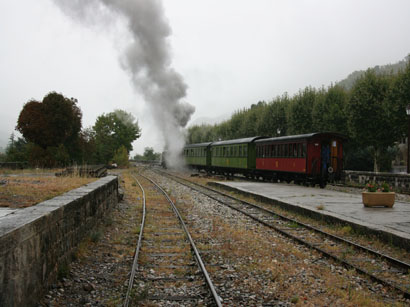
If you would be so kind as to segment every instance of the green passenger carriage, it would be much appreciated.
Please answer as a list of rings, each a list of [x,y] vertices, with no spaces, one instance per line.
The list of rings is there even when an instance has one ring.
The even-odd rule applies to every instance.
[[[186,164],[191,166],[199,170],[203,169],[207,170],[211,163],[211,155],[210,148],[211,142],[206,142],[208,143],[202,143],[186,145],[184,148],[184,155]]]
[[[252,138],[247,138],[224,141],[215,142],[211,144],[211,166],[214,171],[218,173],[229,173],[233,174],[235,171],[239,171],[244,174],[252,173],[256,165],[256,153],[254,141],[262,137],[250,137]]]

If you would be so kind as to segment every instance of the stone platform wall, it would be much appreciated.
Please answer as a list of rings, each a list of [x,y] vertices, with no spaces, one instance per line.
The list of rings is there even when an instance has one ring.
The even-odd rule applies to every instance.
[[[410,193],[410,174],[399,174],[379,172],[378,173],[372,172],[354,171],[350,171],[346,170],[344,173],[345,184],[362,185],[363,187],[366,183],[373,182],[379,183],[385,182],[389,184],[393,189],[393,190],[397,192],[401,192]]]
[[[37,306],[38,299],[43,295],[47,285],[56,281],[58,269],[64,262],[68,260],[77,245],[87,234],[104,214],[109,209],[118,202],[118,179],[114,176],[108,176],[87,185],[31,207],[20,210],[0,219],[0,306]]]

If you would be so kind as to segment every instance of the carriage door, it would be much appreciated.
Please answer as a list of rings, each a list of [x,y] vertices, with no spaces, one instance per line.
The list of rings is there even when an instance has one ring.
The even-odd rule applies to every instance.
[[[338,143],[336,140],[332,140],[331,143],[331,165],[333,169],[334,172],[337,173],[339,168],[339,159],[338,153],[339,149],[338,147]]]
[[[326,175],[331,162],[330,151],[330,144],[327,142],[323,141],[322,143],[321,152],[321,173],[322,175]]]

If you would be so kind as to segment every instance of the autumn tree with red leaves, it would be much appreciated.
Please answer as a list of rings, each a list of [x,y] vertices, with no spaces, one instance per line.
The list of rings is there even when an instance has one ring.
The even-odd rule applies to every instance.
[[[60,94],[55,92],[51,92],[45,96],[42,102],[31,100],[25,104],[19,116],[16,128],[24,137],[28,141],[38,147],[32,153],[36,152],[36,163],[40,163],[44,166],[53,166],[56,164],[67,163],[75,153],[78,140],[82,125],[82,113],[80,109],[77,105],[77,100],[73,98],[69,99]],[[43,152],[48,161],[37,161]]]

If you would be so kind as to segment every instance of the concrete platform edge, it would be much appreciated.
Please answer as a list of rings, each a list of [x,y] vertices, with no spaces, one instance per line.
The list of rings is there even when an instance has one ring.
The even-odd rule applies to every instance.
[[[94,182],[28,208],[21,209],[14,213],[1,218],[2,224],[0,228],[0,306],[38,306],[38,301],[44,294],[48,286],[56,281],[60,268],[71,261],[73,252],[81,241],[110,209],[118,203],[118,178],[114,176],[108,176]]]

